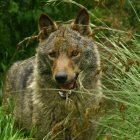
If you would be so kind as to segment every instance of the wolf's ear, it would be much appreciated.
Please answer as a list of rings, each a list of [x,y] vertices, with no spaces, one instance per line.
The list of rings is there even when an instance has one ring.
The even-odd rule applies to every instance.
[[[90,26],[90,20],[89,15],[86,9],[82,8],[84,9],[81,9],[76,18],[73,24],[72,25],[72,29],[76,30],[77,31],[81,34],[84,35],[88,35],[92,34],[92,32]]]
[[[56,30],[57,30],[57,26],[55,22],[53,22],[53,21],[49,16],[45,14],[41,14],[40,19],[39,17],[38,25],[40,33],[39,36],[39,40],[42,40],[49,36],[50,33]]]

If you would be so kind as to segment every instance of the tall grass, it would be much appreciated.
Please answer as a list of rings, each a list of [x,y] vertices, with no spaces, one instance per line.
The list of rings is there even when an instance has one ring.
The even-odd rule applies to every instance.
[[[140,46],[140,42],[136,37],[140,35],[135,35],[124,31],[111,29],[104,23],[97,18],[104,26],[105,32],[103,31],[99,32],[95,35],[95,39],[100,51],[102,63],[103,78],[103,82],[104,86],[103,89],[108,105],[105,113],[102,117],[99,123],[98,136],[97,140],[140,140]],[[13,120],[11,115],[5,115],[0,107],[0,140],[12,140],[23,139],[21,134],[19,130],[15,131],[13,129]],[[48,3],[51,4],[53,3],[55,5],[64,2],[68,2],[75,5],[80,7],[84,7],[84,6],[71,0],[65,1],[67,0],[49,0]],[[96,18],[90,11],[89,12],[92,17]],[[130,38],[126,42],[126,38]]]
[[[14,122],[14,121],[11,115],[12,114],[7,115],[5,114],[1,106],[0,109],[0,140],[17,140],[21,138],[22,137],[22,133],[21,135],[20,131],[14,130],[14,124],[13,126]]]
[[[102,128],[102,131],[98,134],[99,138],[99,139],[106,138],[106,139],[121,140],[129,139],[134,140],[138,140],[140,136],[140,102],[139,103],[140,97],[140,92],[139,88],[140,84],[140,71],[139,66],[140,59],[139,54],[140,50],[138,50],[139,48],[139,44],[137,44],[135,38],[133,37],[131,44],[127,45],[122,41],[117,39],[116,36],[108,37],[101,33],[100,37],[96,36],[96,37],[99,42],[97,42],[99,47],[103,48],[104,50],[103,55],[101,52],[102,62],[102,66],[104,73],[103,81],[104,83],[104,94],[106,95],[106,99],[109,101],[111,106],[108,106],[107,110],[105,114],[102,118],[100,124],[100,131]],[[105,40],[107,41],[101,41],[103,40],[101,39]],[[104,45],[107,43],[109,45]]]

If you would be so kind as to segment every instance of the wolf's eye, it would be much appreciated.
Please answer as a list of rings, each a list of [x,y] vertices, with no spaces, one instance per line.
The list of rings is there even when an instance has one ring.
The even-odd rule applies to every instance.
[[[79,52],[77,51],[72,51],[71,53],[71,57],[75,57],[79,55]]]
[[[57,57],[57,56],[56,52],[50,52],[48,55],[50,59],[53,59]]]

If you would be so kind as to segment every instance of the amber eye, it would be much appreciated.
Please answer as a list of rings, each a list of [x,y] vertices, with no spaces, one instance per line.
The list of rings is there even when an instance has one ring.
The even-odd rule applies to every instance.
[[[50,52],[48,55],[50,59],[55,59],[57,56],[56,52]]]
[[[71,52],[71,57],[75,57],[79,55],[79,52],[74,50],[74,51]]]

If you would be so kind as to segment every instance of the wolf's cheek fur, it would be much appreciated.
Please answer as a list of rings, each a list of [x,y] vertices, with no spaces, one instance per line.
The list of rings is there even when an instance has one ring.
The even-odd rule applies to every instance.
[[[94,54],[91,50],[90,50],[83,52],[83,53],[79,62],[79,68],[84,71],[86,72],[89,71],[95,71],[95,70],[97,66],[96,60],[97,62],[97,60]]]
[[[39,70],[41,75],[46,75],[47,73],[50,74],[51,72],[52,62],[48,59],[47,55],[45,55],[40,53],[39,52],[37,56],[37,60],[38,66],[37,64],[38,68],[38,72]]]

